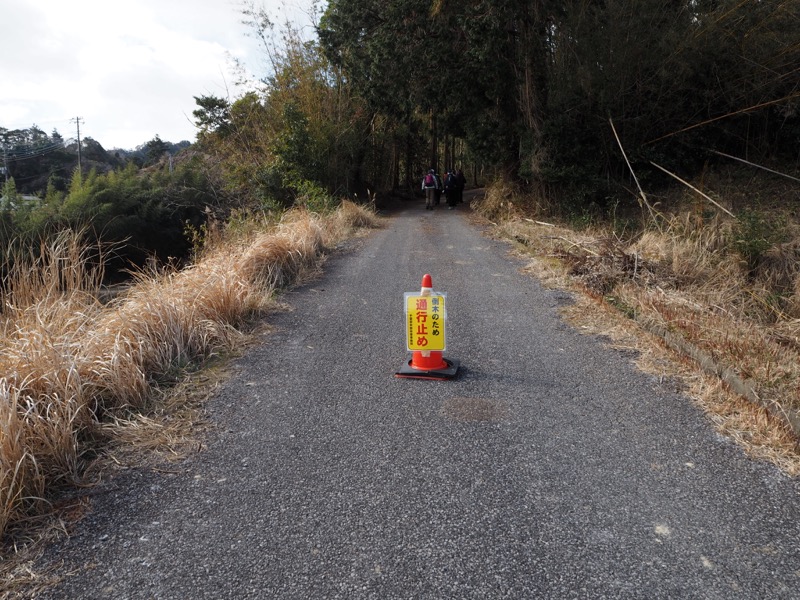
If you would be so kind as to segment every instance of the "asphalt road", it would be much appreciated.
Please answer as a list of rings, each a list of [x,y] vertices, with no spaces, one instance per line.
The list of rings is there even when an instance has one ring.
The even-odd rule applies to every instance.
[[[215,427],[206,449],[181,464],[179,475],[139,471],[125,472],[92,500],[92,510],[70,539],[52,548],[42,563],[57,561],[65,578],[46,598],[205,599],[240,598],[557,598],[800,598],[800,484],[768,465],[748,459],[738,447],[719,436],[692,402],[633,366],[631,356],[608,346],[603,339],[579,334],[559,318],[558,308],[571,299],[563,292],[547,290],[519,271],[521,263],[508,255],[508,247],[486,237],[458,210],[425,211],[422,202],[405,204],[386,227],[328,260],[323,277],[286,295],[292,310],[268,317],[275,330],[235,365],[236,373],[210,403]],[[462,362],[457,379],[444,382],[394,378],[405,357],[403,292],[418,292],[424,273],[431,273],[435,290],[448,293],[447,355]]]

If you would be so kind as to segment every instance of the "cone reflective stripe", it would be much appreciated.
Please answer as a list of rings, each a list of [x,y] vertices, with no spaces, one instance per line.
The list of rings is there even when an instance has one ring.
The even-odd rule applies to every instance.
[[[444,358],[442,351],[420,350],[414,350],[412,354],[411,360],[404,364],[396,374],[397,377],[402,377],[432,379],[449,379],[455,376],[459,365],[458,361]],[[425,274],[422,279],[420,295],[424,297],[432,296],[433,292],[432,279],[430,274]]]

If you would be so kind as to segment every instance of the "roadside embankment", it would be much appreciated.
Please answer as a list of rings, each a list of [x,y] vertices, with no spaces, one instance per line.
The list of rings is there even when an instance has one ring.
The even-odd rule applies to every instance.
[[[690,198],[672,204],[675,209],[645,212],[637,224],[614,217],[577,223],[555,218],[535,199],[520,195],[508,186],[495,186],[473,207],[495,225],[496,234],[513,241],[521,252],[531,257],[530,270],[545,282],[580,292],[580,309],[566,309],[586,329],[603,332],[641,352],[640,365],[665,377],[678,377],[711,416],[720,430],[739,441],[753,454],[771,459],[792,475],[800,472],[800,239],[800,225],[790,211],[745,205],[741,198],[732,203],[738,212],[734,218]]]
[[[288,285],[316,266],[326,251],[361,228],[377,226],[378,220],[373,212],[346,200],[335,212],[323,217],[304,211],[289,211],[279,222],[240,220],[208,232],[193,264],[181,270],[161,266],[136,275],[134,284],[109,302],[99,301],[102,265],[93,267],[77,233],[66,232],[25,259],[18,257],[2,297],[3,312],[0,327],[0,539],[13,528],[29,526],[31,517],[49,512],[54,492],[68,486],[91,483],[87,473],[96,457],[115,440],[146,437],[158,432],[169,448],[168,420],[163,406],[171,388],[206,359],[235,347],[248,323],[275,307],[274,290]]]

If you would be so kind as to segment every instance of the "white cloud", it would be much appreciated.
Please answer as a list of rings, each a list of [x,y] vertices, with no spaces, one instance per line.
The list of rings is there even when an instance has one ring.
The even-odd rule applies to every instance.
[[[242,61],[257,72],[263,63],[260,50],[242,23],[241,2],[233,0],[130,0],[119,2],[104,0],[4,0],[0,25],[0,51],[6,60],[0,61],[0,128],[24,128],[36,124],[47,132],[57,129],[65,138],[75,137],[74,117],[82,117],[81,135],[93,138],[107,148],[134,148],[158,135],[166,141],[194,140],[195,131],[191,121],[197,95],[234,96],[231,55]],[[256,3],[281,20],[287,9],[277,0]],[[303,9],[294,4],[292,21],[303,17]],[[297,0],[300,7],[309,5],[311,0]]]

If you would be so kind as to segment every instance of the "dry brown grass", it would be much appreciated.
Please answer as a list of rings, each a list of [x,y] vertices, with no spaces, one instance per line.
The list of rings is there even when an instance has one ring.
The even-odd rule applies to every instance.
[[[5,283],[0,328],[0,539],[12,527],[47,510],[55,489],[83,481],[98,444],[138,443],[173,450],[183,443],[196,412],[181,413],[180,394],[170,393],[192,367],[241,343],[243,327],[275,306],[275,290],[292,283],[317,264],[327,250],[360,228],[379,226],[375,213],[345,200],[339,210],[325,219],[304,211],[291,211],[278,223],[261,222],[243,227],[241,219],[229,232],[219,227],[210,232],[194,263],[186,269],[155,268],[137,273],[132,287],[106,305],[99,302],[102,259],[94,270],[78,233],[66,233],[29,256],[18,258]]]
[[[658,361],[639,360],[644,367],[681,378],[694,398],[704,406],[719,430],[739,441],[753,454],[771,459],[788,473],[800,473],[800,309],[800,237],[770,247],[752,270],[735,249],[733,241],[736,224],[729,216],[711,216],[690,206],[673,214],[662,214],[658,227],[650,227],[631,240],[620,239],[604,226],[575,231],[568,227],[543,224],[534,213],[512,213],[498,224],[497,234],[516,241],[520,250],[533,256],[530,269],[547,284],[573,290],[586,299],[572,316],[586,330],[596,331],[598,327],[624,345],[635,346],[645,358],[658,354]],[[501,194],[504,206],[532,205],[505,190]],[[487,206],[486,216],[497,218],[499,202]],[[796,235],[798,230],[787,214],[788,230]],[[673,349],[665,348],[664,332],[668,333]]]
[[[616,308],[601,298],[584,293],[581,285],[573,281],[571,289],[576,292],[576,304],[563,309],[566,318],[583,332],[606,336],[612,340],[615,347],[637,351],[636,365],[642,370],[657,376],[666,382],[674,382],[678,388],[692,397],[704,410],[717,430],[735,441],[750,455],[757,459],[770,461],[789,475],[800,475],[800,457],[796,438],[778,418],[734,392],[718,377],[700,369],[694,360],[667,347],[661,338],[644,330],[636,321],[624,318]],[[538,267],[531,264],[533,274],[538,274]]]
[[[330,221],[330,226],[329,231],[333,239],[342,239],[352,236],[356,231],[372,228],[378,228],[381,224],[381,220],[375,213],[374,208],[366,208],[362,205],[356,204],[349,201],[344,201],[339,208]],[[374,207],[375,200],[373,196],[370,206]]]
[[[472,208],[482,217],[494,223],[507,222],[522,219],[525,215],[536,214],[542,212],[546,203],[538,196],[520,194],[518,188],[506,179],[499,179],[486,188],[485,193],[478,202],[473,203]]]

